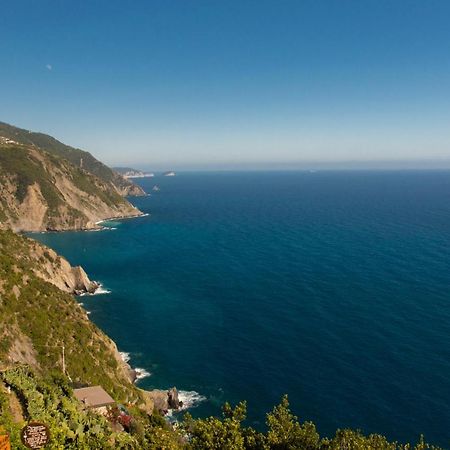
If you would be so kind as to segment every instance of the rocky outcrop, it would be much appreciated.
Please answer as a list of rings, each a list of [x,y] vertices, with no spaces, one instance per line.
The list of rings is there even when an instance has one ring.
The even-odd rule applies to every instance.
[[[73,285],[69,287],[75,292],[73,293],[80,294],[85,292],[90,293],[94,293],[96,289],[100,286],[97,282],[89,280],[88,276],[84,270],[81,266],[76,266],[71,268],[72,276],[69,281],[73,281]]]
[[[67,293],[79,294],[87,292],[92,293],[99,287],[99,283],[90,280],[83,268],[79,266],[74,267],[64,258],[60,256],[53,250],[31,239],[26,238],[27,246],[27,252],[22,252],[17,248],[17,259],[24,262],[31,267],[34,274],[43,280],[49,282]]]
[[[158,390],[146,391],[146,395],[153,403],[155,408],[163,414],[167,413],[171,409],[176,410],[180,409],[183,405],[179,400],[177,388],[173,387],[166,391],[164,390]]]
[[[178,409],[182,406],[182,402],[179,401],[177,389],[174,387],[170,389],[169,390],[167,394],[168,396],[168,403],[169,409]]]
[[[129,183],[131,184],[123,186],[119,188],[118,187],[118,192],[123,196],[131,196],[136,197],[147,196],[148,194],[139,186],[133,183]]]
[[[10,339],[11,345],[8,351],[6,362],[8,364],[27,364],[34,367],[38,367],[36,351],[30,338],[24,334],[16,326],[9,330],[5,330],[5,333],[10,335]]]
[[[18,207],[18,211],[17,226],[21,229],[30,229],[37,226],[40,228],[44,222],[45,217],[48,207],[42,194],[40,187],[37,183],[28,186],[26,195],[23,202]]]

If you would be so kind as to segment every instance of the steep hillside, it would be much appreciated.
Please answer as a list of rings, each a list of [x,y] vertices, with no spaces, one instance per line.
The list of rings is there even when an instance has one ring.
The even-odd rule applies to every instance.
[[[62,369],[62,345],[65,346],[67,372],[74,381],[91,384],[100,384],[119,399],[125,400],[139,397],[138,391],[132,384],[127,367],[122,361],[114,343],[89,320],[85,312],[72,297],[44,279],[48,276],[43,267],[57,267],[53,254],[40,244],[9,231],[0,231],[0,359],[2,367],[22,363],[28,364],[39,372],[47,373],[55,369]],[[67,276],[62,266],[60,271],[54,268],[54,275],[62,280]]]
[[[31,231],[85,229],[95,228],[98,221],[112,217],[136,216],[141,214],[108,183],[64,159],[32,146],[16,143],[7,138],[0,138],[0,222],[3,228],[10,228],[16,231]]]
[[[25,145],[37,147],[46,151],[52,154],[66,159],[76,166],[96,176],[105,182],[112,185],[121,196],[141,196],[146,195],[142,188],[131,182],[99,161],[88,152],[65,145],[56,139],[46,134],[33,132],[0,122],[0,136]]]
[[[70,276],[69,264],[46,247],[11,231],[0,231],[0,435],[9,433],[13,449],[25,449],[20,440],[20,430],[30,420],[43,421],[50,428],[51,442],[48,448],[99,449],[134,449],[147,448],[142,443],[143,426],[148,427],[153,404],[131,381],[130,367],[122,361],[114,342],[89,321],[86,312],[73,297],[56,286],[62,283],[66,291],[72,290],[65,283]],[[71,387],[79,385],[100,385],[118,402],[128,405],[127,413],[121,417],[119,410],[113,408],[106,418],[92,412],[73,397]],[[51,282],[45,280],[50,276]]]

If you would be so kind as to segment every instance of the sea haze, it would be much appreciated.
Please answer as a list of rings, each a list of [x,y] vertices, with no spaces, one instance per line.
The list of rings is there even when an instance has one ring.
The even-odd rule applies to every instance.
[[[92,320],[117,342],[120,350],[128,353],[132,364],[152,374],[139,382],[142,388],[167,388],[174,385],[185,391],[194,391],[207,398],[191,410],[194,415],[217,414],[223,401],[247,400],[249,423],[257,427],[264,427],[265,413],[287,392],[294,412],[303,420],[313,420],[321,433],[331,435],[337,427],[351,427],[387,435],[390,439],[415,440],[422,432],[431,443],[450,445],[450,172],[329,172],[321,172],[181,173],[177,176],[137,180],[149,192],[155,183],[161,187],[149,197],[132,199],[133,203],[150,216],[114,222],[112,231],[42,234],[35,236],[67,257],[71,263],[83,265],[91,277],[102,282],[107,294],[82,298]]]

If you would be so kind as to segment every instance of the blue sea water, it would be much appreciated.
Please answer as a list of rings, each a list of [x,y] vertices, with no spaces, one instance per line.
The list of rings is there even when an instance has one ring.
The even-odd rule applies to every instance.
[[[156,182],[162,189],[148,197],[131,200],[150,216],[110,223],[114,231],[42,234],[35,236],[67,257],[74,264],[82,264],[93,279],[101,281],[112,293],[81,298],[93,321],[116,341],[120,350],[130,353],[131,363],[152,373],[140,381],[142,388],[167,388],[174,385],[185,391],[194,391],[207,398],[191,411],[194,415],[218,414],[223,401],[247,400],[249,423],[262,429],[266,413],[287,392],[292,408],[301,420],[313,420],[322,434],[330,435],[339,427],[359,428],[365,432],[380,432],[392,439],[415,440],[422,432],[429,441],[450,447],[450,172],[327,172],[181,173],[176,177],[159,177],[139,181],[149,191]]]

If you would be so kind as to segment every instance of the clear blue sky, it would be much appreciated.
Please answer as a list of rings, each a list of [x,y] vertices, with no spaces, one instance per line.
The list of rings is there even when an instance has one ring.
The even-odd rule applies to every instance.
[[[67,143],[87,149],[107,163],[139,165],[150,168],[268,166],[317,161],[450,159],[450,1],[416,0],[397,0],[196,1],[192,0],[128,1],[0,0],[0,119],[22,127],[49,133]]]

